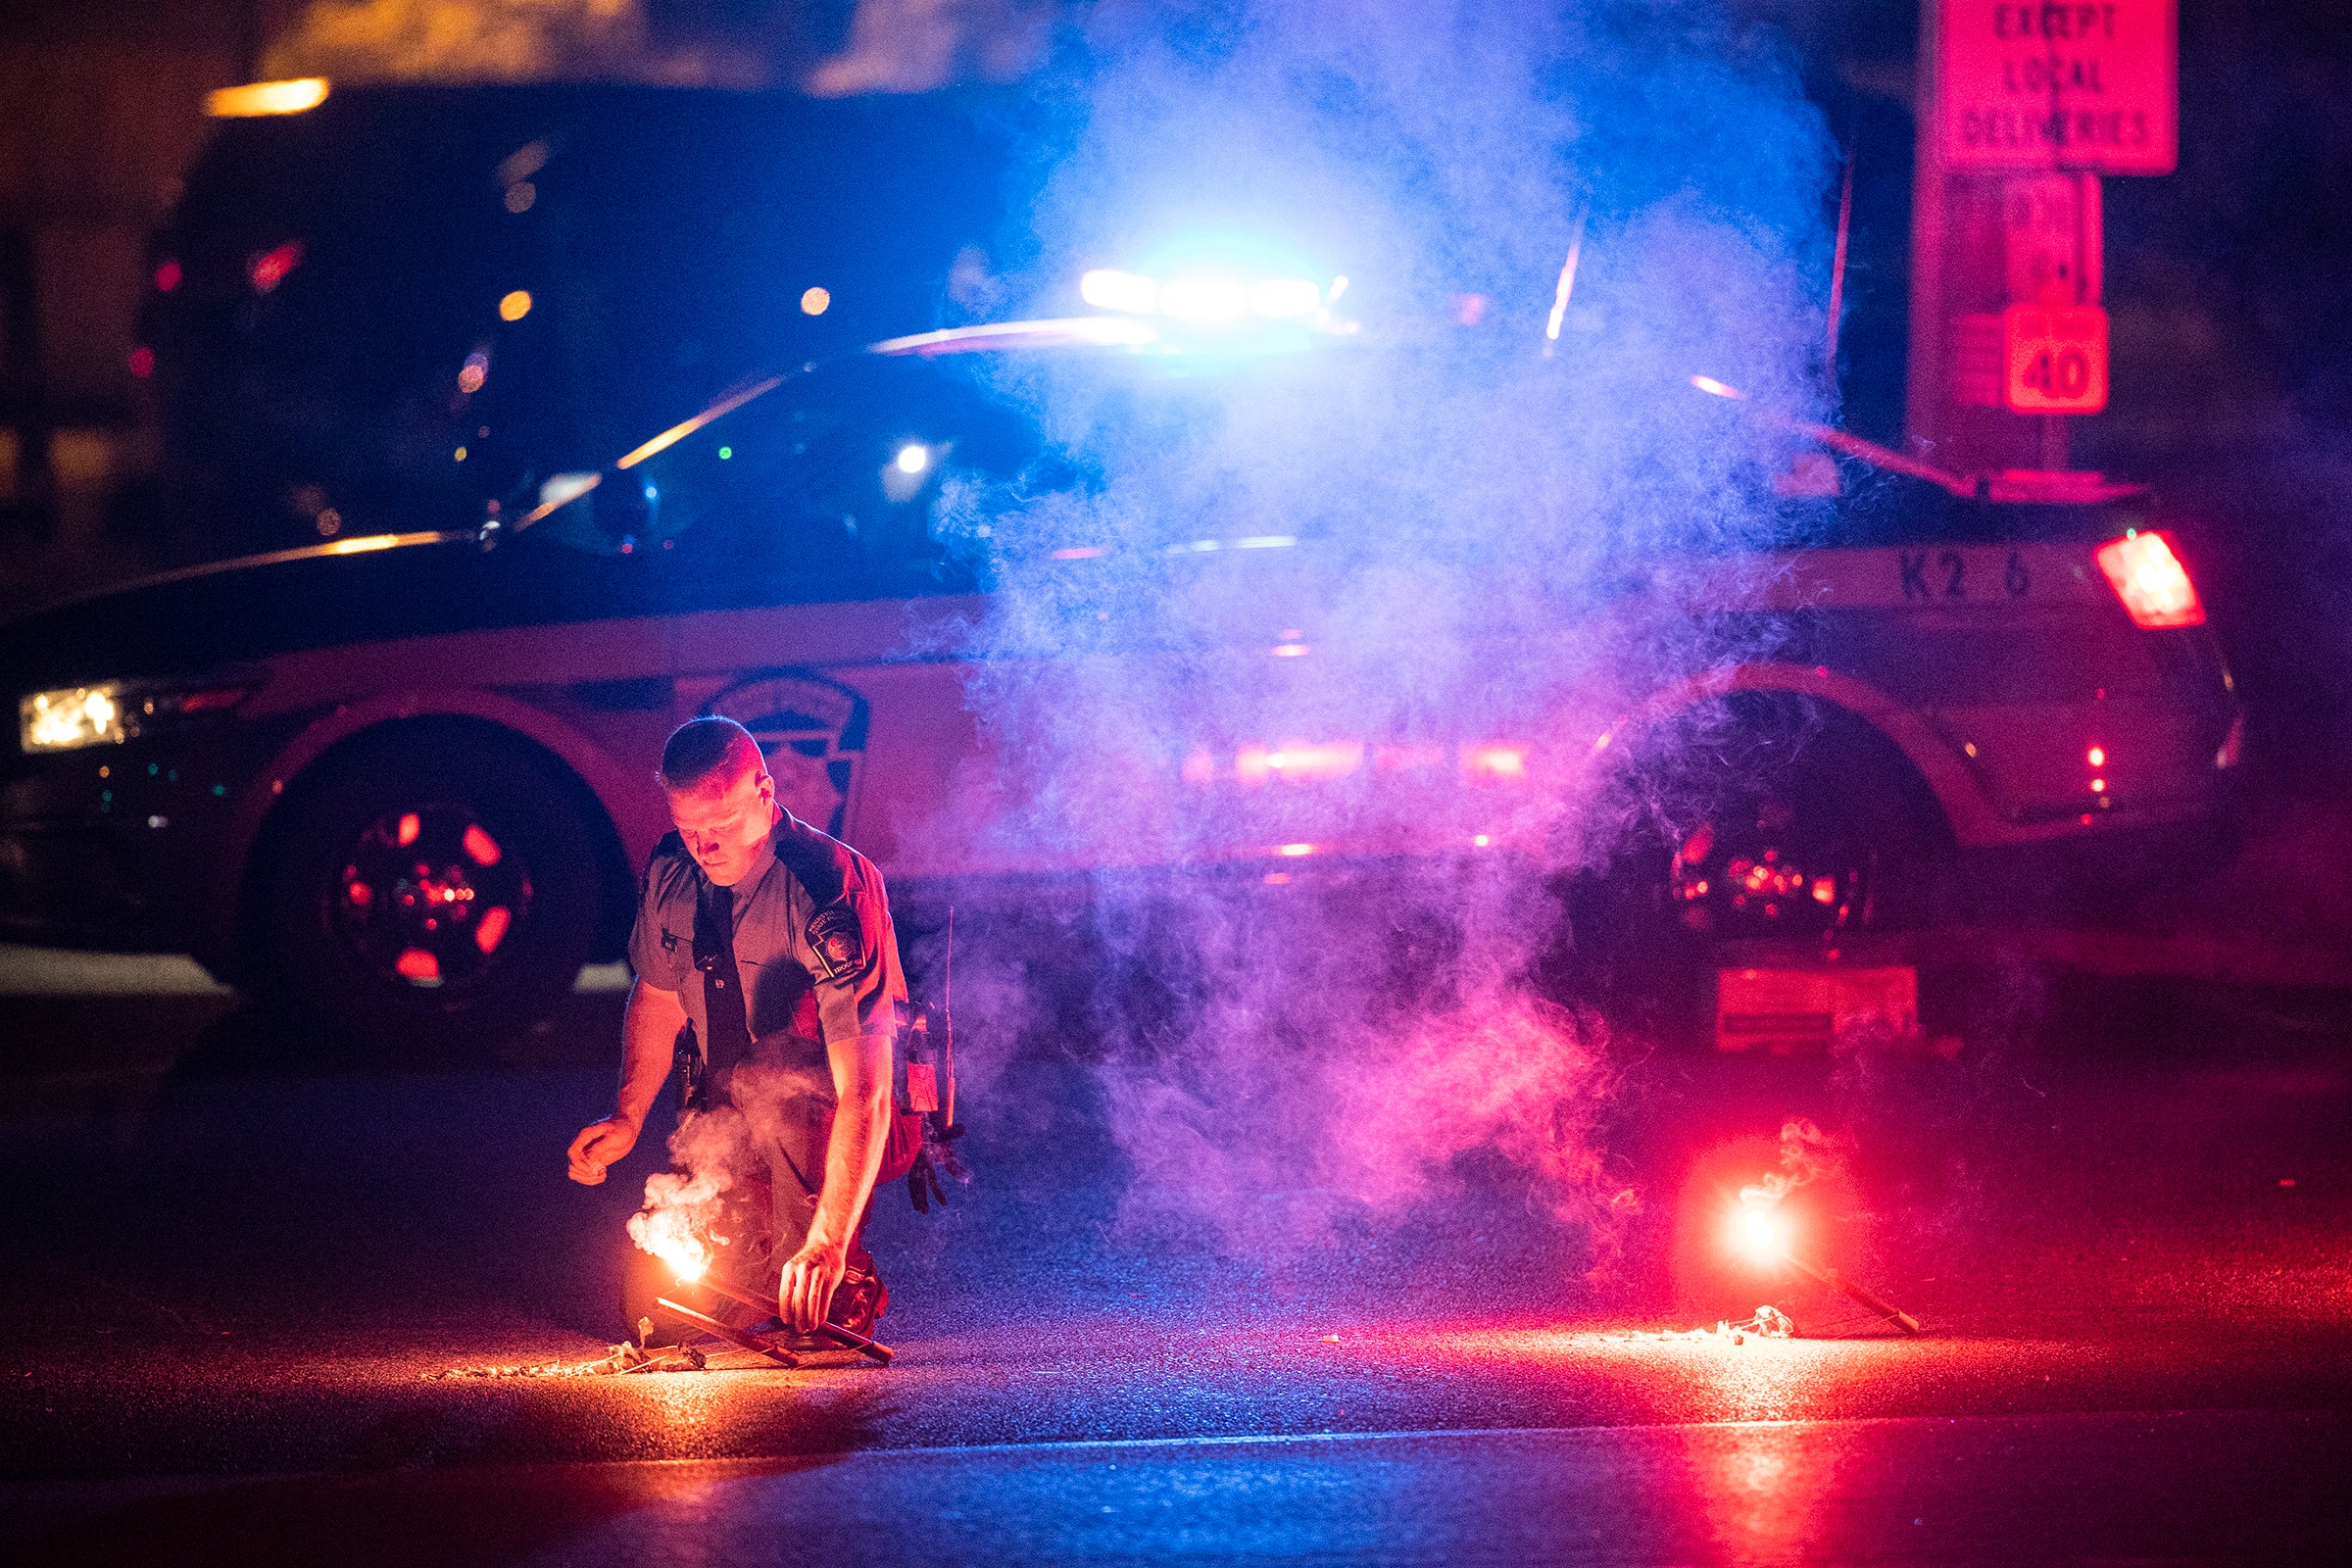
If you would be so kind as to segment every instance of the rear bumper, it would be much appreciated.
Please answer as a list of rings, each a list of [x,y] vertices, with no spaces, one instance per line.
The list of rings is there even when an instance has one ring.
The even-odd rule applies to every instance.
[[[2077,842],[2123,851],[2142,836],[2156,843],[2222,821],[2234,808],[2245,718],[2218,644],[2204,627],[2171,631],[2109,630],[2105,655],[2053,672],[2053,684],[2080,690],[2034,694],[2025,700],[1981,699],[1934,708],[1932,722],[1972,784],[1970,801],[1945,803],[1962,850],[1990,850]]]

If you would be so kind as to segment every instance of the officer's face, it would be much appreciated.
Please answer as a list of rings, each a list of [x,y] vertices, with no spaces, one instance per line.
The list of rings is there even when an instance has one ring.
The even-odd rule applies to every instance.
[[[749,874],[775,819],[773,780],[763,766],[746,768],[723,787],[669,793],[670,813],[686,848],[713,884],[731,887]]]

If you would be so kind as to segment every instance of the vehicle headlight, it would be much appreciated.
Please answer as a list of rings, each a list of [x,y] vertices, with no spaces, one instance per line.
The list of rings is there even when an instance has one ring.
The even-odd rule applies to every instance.
[[[58,751],[97,745],[122,743],[126,739],[120,684],[110,683],[94,686],[67,688],[26,695],[20,702],[20,735],[22,749],[27,753]]]

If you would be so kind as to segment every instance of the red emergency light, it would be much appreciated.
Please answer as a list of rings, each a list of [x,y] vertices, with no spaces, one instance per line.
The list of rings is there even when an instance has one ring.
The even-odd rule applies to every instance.
[[[2163,532],[2133,531],[2097,549],[2095,560],[2136,626],[2151,629],[2196,626],[2205,622],[2205,612],[2193,583]]]

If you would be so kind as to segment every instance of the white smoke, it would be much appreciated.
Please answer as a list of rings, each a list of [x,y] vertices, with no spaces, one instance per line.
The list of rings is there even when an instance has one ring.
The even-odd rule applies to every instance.
[[[1100,861],[1146,838],[1206,848],[1243,834],[1407,842],[1459,828],[1464,857],[1330,884],[1303,862],[1290,892],[1230,900],[1200,889],[1138,900],[1107,879],[1098,889],[1092,1020],[1137,1224],[1181,1215],[1250,1253],[1322,1245],[1343,1215],[1379,1223],[1421,1212],[1500,1162],[1555,1216],[1600,1236],[1636,1200],[1606,1176],[1592,1129],[1612,1081],[1599,1020],[1541,998],[1529,974],[1562,919],[1545,876],[1594,860],[1640,805],[1564,774],[1465,798],[1456,749],[1527,741],[1531,758],[1591,749],[1629,699],[1745,658],[1776,632],[1707,614],[1778,521],[1754,475],[1781,456],[1773,439],[1689,387],[1703,372],[1793,414],[1827,413],[1822,358],[1830,145],[1776,43],[1703,6],[1304,3],[1182,7],[1157,25],[1094,26],[1039,84],[1064,124],[1024,212],[1034,309],[1056,315],[1082,269],[1131,265],[1154,247],[1244,242],[1350,282],[1349,305],[1392,352],[1365,355],[1360,374],[1243,374],[1194,387],[1180,432],[1083,378],[1032,368],[1004,388],[1032,402],[1049,436],[1097,471],[1085,496],[1024,505],[1020,490],[963,495],[947,525],[987,552],[996,592],[966,694],[985,736],[1035,783],[1001,826],[1019,845]],[[1169,564],[1174,543],[1298,534],[1325,544],[1256,567]],[[1237,785],[1252,746],[1355,760],[1316,789]],[[1576,290],[1549,359],[1544,334],[1563,259],[1582,234]],[[1199,751],[1210,788],[1173,809],[1154,786]],[[1264,644],[1294,634],[1310,653],[1273,671]],[[1509,862],[1471,854],[1471,827],[1515,847]],[[1054,548],[1097,550],[1083,575],[1048,559]]]

